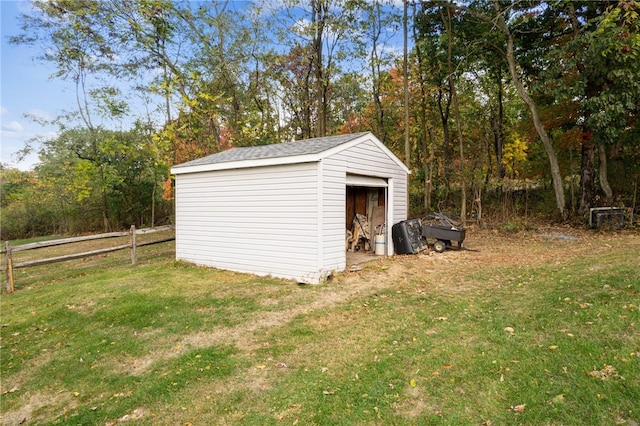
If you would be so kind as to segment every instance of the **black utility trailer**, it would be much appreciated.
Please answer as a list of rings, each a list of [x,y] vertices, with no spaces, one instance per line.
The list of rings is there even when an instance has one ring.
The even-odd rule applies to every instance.
[[[456,249],[463,249],[463,242],[465,238],[466,231],[464,227],[455,226],[449,218],[440,214],[433,214],[427,218],[432,220],[437,219],[440,223],[422,223],[422,236],[429,245],[429,239],[435,240],[433,247],[436,252],[440,253],[444,252],[447,248],[454,248],[451,243],[455,240],[457,243]]]

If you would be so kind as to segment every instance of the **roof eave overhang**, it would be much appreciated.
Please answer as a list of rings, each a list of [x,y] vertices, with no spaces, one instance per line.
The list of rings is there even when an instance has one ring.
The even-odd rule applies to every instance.
[[[263,159],[235,161],[220,163],[185,166],[177,166],[171,168],[171,173],[175,175],[191,173],[195,173],[246,168],[271,166],[313,162],[321,161],[323,157],[322,153],[318,154],[304,155]]]

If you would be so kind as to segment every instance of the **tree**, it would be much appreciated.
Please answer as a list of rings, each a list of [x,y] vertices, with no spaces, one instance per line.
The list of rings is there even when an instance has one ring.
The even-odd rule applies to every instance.
[[[296,138],[317,137],[335,133],[337,124],[334,118],[335,86],[343,74],[348,74],[347,62],[362,59],[361,39],[362,33],[352,24],[361,20],[360,16],[364,2],[347,0],[313,0],[307,4],[298,0],[286,1],[284,8],[277,10],[279,26],[278,31],[280,43],[290,47],[286,49],[273,48],[278,69],[293,73],[295,84],[286,84],[282,75],[275,74],[284,90],[282,94],[285,104],[294,108],[284,113],[285,117],[295,124],[292,130],[296,133]],[[296,87],[296,93],[288,92],[291,87]]]
[[[453,57],[454,35],[452,27],[453,24],[451,8],[447,7],[446,9],[440,11],[441,19],[443,23],[447,40],[447,65],[449,90],[454,107],[454,112],[456,119],[456,124],[459,146],[459,154],[460,162],[459,166],[460,172],[461,202],[460,217],[463,224],[466,220],[466,206],[467,200],[466,196],[467,192],[464,169],[465,168],[464,145],[464,139],[462,131],[462,127],[459,102],[454,77],[456,73],[454,69]]]
[[[608,182],[607,163],[607,148],[618,144],[635,128],[634,117],[638,107],[638,69],[637,65],[638,3],[633,1],[612,1],[590,2],[572,2],[546,3],[542,12],[529,19],[528,32],[538,34],[548,34],[542,43],[530,39],[527,46],[536,45],[541,46],[531,55],[536,57],[535,61],[530,61],[529,75],[536,79],[538,96],[553,110],[562,109],[564,132],[579,128],[581,152],[579,214],[584,215],[592,204],[596,195],[596,165],[599,165],[598,179],[607,203],[612,202],[613,192]]]
[[[102,205],[102,196],[106,197],[107,213],[111,219],[113,226],[119,229],[156,223],[155,207],[158,202],[154,188],[157,183],[157,174],[153,154],[149,151],[147,132],[137,125],[133,130],[124,132],[101,129],[92,132],[86,129],[80,128],[67,130],[57,137],[45,142],[40,153],[41,164],[35,169],[39,179],[54,188],[60,199],[64,201],[65,208],[85,210],[84,218],[90,226],[95,223],[93,219],[94,215],[86,212],[102,210],[95,208]],[[74,225],[69,225],[67,231],[73,232],[79,229]]]
[[[587,21],[573,42],[568,44],[567,48],[573,47],[577,44],[582,48],[577,55],[579,78],[574,84],[578,90],[584,88],[582,93],[574,91],[581,101],[581,110],[583,114],[586,137],[594,140],[598,148],[599,166],[599,181],[608,204],[613,201],[613,192],[608,182],[606,147],[633,141],[628,136],[634,134],[638,135],[637,120],[640,104],[640,25],[639,21],[640,5],[637,1],[621,1],[616,5],[610,5],[604,12]],[[584,183],[579,211],[583,215],[591,207],[594,196]],[[583,165],[584,175],[595,175],[586,166],[594,166],[591,160]]]
[[[2,225],[0,229],[0,239],[5,240],[18,239],[60,232],[59,223],[65,217],[56,210],[58,198],[55,193],[43,183],[33,171],[22,171],[17,169],[0,166],[0,207],[2,211]]]
[[[509,28],[498,0],[493,0],[493,4],[497,17],[496,23],[506,38],[506,47],[505,56],[508,64],[510,75],[518,93],[529,109],[536,130],[544,146],[548,157],[558,212],[563,219],[566,218],[566,205],[563,182],[556,153],[542,122],[539,115],[537,106],[534,100],[529,94],[522,81],[517,69],[518,67],[514,49],[514,39],[513,34]]]
[[[117,88],[111,87],[89,88],[91,77],[101,72],[115,70],[117,53],[112,46],[124,41],[124,35],[109,31],[102,25],[108,8],[104,2],[89,0],[82,2],[61,0],[59,1],[37,1],[33,4],[40,11],[36,16],[23,15],[23,35],[11,38],[12,43],[34,44],[39,42],[44,44],[42,59],[54,64],[57,69],[55,76],[73,81],[76,88],[77,109],[71,116],[79,119],[90,133],[85,136],[89,139],[92,153],[85,152],[87,161],[96,161],[97,157],[96,137],[97,127],[94,123],[93,112],[95,108],[115,118],[126,113],[126,105],[115,97],[119,92]],[[105,232],[111,228],[108,212],[104,169],[100,166],[96,177],[100,182],[103,190],[101,207]],[[63,121],[57,120],[63,131],[66,125]]]
[[[445,190],[445,201],[450,190],[452,163],[452,145],[450,127],[451,108],[453,99],[450,91],[451,87],[449,83],[447,66],[448,50],[447,42],[444,36],[446,30],[443,25],[439,11],[445,4],[425,2],[421,4],[421,10],[416,15],[416,24],[417,29],[415,37],[416,51],[419,56],[418,62],[422,70],[421,75],[421,85],[427,85],[435,87],[435,104],[440,122],[440,126],[442,133],[442,148],[441,152],[442,178]]]
[[[360,6],[361,10],[360,19],[357,23],[364,34],[362,39],[355,39],[362,44],[357,48],[361,50],[362,58],[367,57],[368,73],[366,80],[370,83],[370,98],[373,108],[369,127],[384,144],[388,141],[387,135],[393,125],[388,119],[390,113],[386,110],[384,100],[390,80],[388,70],[394,63],[395,57],[384,48],[389,42],[389,35],[388,28],[397,28],[399,23],[399,16],[384,2],[379,1],[370,3],[364,2]]]

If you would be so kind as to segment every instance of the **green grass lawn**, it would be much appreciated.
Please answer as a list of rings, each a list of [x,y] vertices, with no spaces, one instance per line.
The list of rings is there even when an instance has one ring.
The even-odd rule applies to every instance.
[[[201,425],[219,424],[382,425],[514,425],[637,425],[640,421],[640,236],[632,234],[586,234],[578,241],[547,241],[532,234],[476,236],[466,244],[478,248],[478,252],[451,252],[430,256],[402,256],[374,261],[359,272],[340,275],[322,286],[300,286],[292,282],[197,267],[174,261],[172,242],[141,249],[137,266],[129,265],[127,251],[94,258],[16,270],[16,293],[1,295],[1,423],[111,425],[128,420],[136,424]]]

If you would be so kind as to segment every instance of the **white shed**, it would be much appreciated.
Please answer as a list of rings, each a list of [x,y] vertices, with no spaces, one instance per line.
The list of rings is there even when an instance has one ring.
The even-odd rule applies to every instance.
[[[402,162],[370,132],[317,138],[286,143],[233,149],[174,166],[171,171],[175,176],[176,240],[176,258],[201,265],[265,276],[269,275],[305,283],[320,283],[335,271],[343,271],[346,267],[345,233],[356,214],[376,215],[386,226],[385,255],[394,254],[391,232],[392,225],[406,219],[407,205],[407,178],[409,171]]]

